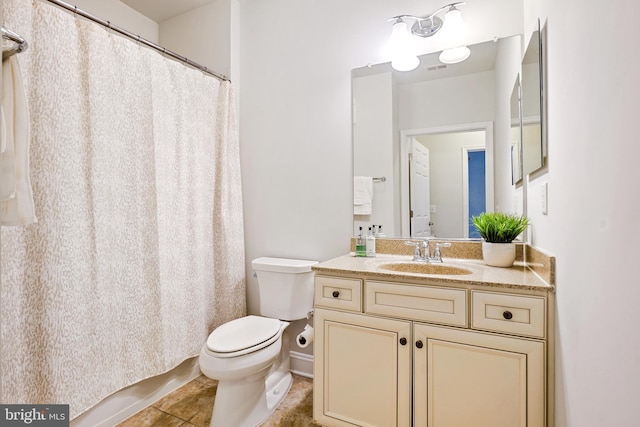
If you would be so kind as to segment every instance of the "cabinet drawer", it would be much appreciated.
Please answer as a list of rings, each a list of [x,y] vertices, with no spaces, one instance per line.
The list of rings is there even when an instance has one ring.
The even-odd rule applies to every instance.
[[[472,291],[472,328],[498,332],[535,337],[544,338],[545,334],[545,299],[541,297],[536,297],[516,295],[508,295],[496,293]]]
[[[397,317],[456,326],[467,326],[466,290],[434,287],[428,286],[414,286],[395,283],[371,281],[365,281],[365,313]]]
[[[358,279],[351,279],[322,276],[315,276],[315,305],[317,306],[362,312],[362,280]]]

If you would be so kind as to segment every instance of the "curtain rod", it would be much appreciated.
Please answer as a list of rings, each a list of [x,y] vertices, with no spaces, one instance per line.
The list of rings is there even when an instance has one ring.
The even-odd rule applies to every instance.
[[[103,20],[80,9],[76,6],[72,5],[60,0],[45,0],[75,14],[90,20],[131,39],[154,49],[162,53],[187,64],[188,65],[204,72],[223,81],[230,81],[230,79],[223,75],[213,72],[206,67],[186,58],[150,41],[112,24],[108,21]]]

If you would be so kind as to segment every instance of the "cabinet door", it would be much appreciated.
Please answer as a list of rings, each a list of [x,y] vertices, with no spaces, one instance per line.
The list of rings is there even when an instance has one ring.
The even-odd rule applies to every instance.
[[[314,313],[315,340],[314,345],[314,397],[313,410],[316,423],[326,426],[366,426],[403,427],[411,425],[411,322],[371,317],[350,313],[316,309]]]
[[[471,426],[478,427],[544,427],[545,417],[545,367],[543,342],[442,327],[414,324],[414,427],[449,427]]]

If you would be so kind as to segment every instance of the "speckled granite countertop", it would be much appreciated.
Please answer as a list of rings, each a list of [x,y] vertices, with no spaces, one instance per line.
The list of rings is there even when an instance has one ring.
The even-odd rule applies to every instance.
[[[397,271],[393,271],[380,267],[384,264],[395,263],[413,263],[411,255],[379,254],[375,257],[355,257],[353,253],[346,255],[317,264],[312,269],[318,274],[325,274],[363,277],[367,279],[380,280],[406,281],[416,283],[453,286],[458,285],[471,285],[528,290],[554,291],[554,286],[547,283],[521,262],[517,262],[510,268],[491,267],[484,264],[482,260],[470,259],[457,259],[449,258],[442,264],[433,264],[439,265],[460,267],[471,271],[470,274],[457,275],[412,273]]]

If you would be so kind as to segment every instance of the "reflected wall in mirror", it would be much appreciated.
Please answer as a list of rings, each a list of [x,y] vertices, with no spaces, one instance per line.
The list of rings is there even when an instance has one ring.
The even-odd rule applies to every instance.
[[[522,211],[515,207],[515,188],[512,182],[511,129],[510,106],[513,83],[520,69],[522,55],[520,35],[469,46],[472,54],[462,63],[445,65],[439,62],[437,53],[421,56],[421,66],[414,71],[402,73],[392,70],[389,63],[354,69],[352,75],[354,176],[385,177],[387,181],[374,183],[371,215],[354,215],[354,234],[361,225],[365,231],[372,224],[382,225],[387,237],[419,237],[462,238],[473,237],[469,219],[477,209],[484,211]]]
[[[542,132],[543,124],[542,103],[543,95],[541,67],[542,69],[540,29],[538,25],[538,30],[533,33],[524,55],[522,63],[522,97],[521,101],[522,113],[522,157],[523,175],[525,176],[541,168],[544,163],[544,156]]]

